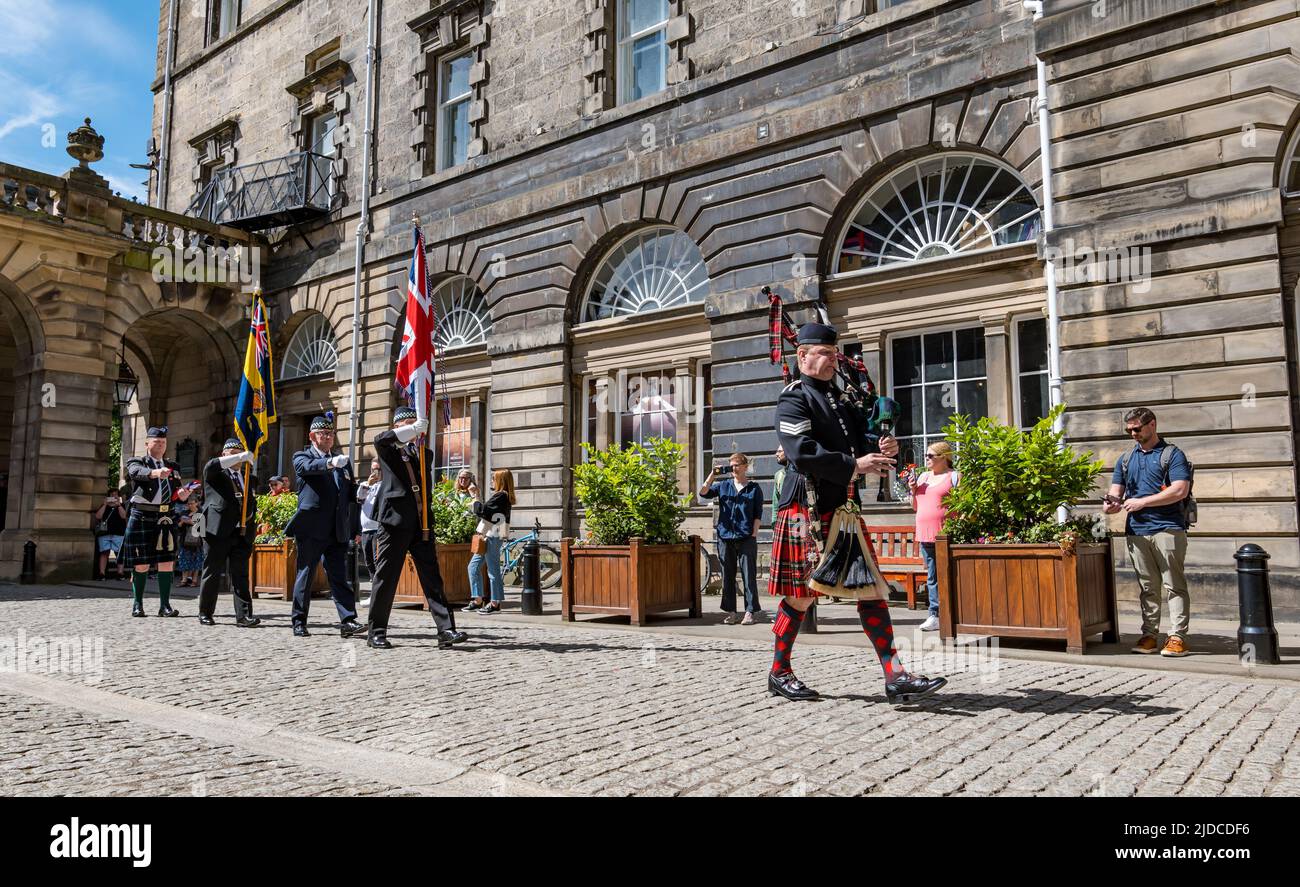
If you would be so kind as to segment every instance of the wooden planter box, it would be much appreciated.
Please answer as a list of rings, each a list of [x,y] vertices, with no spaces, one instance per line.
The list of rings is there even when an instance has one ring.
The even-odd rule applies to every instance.
[[[437,544],[437,559],[447,601],[452,605],[468,603],[470,597],[470,587],[468,573],[468,566],[471,556],[469,543],[450,545]],[[428,609],[412,560],[408,554],[405,561],[394,599],[394,603],[412,603]],[[483,576],[485,595],[487,590],[486,564],[479,568]]]
[[[295,575],[296,547],[291,539],[279,544],[254,544],[250,565],[250,586],[253,597],[260,595],[272,595],[287,601],[292,600]],[[328,594],[328,584],[322,565],[317,564],[310,587],[311,595]]]
[[[945,535],[938,536],[936,547],[937,569],[940,594],[940,637],[948,640],[960,633],[1065,640],[1068,653],[1083,654],[1087,637],[1101,632],[1103,642],[1118,643],[1118,619],[1110,546],[1105,544],[1079,544],[1074,552],[1065,552],[1057,544],[949,544]]]
[[[633,625],[643,625],[648,614],[687,609],[693,619],[702,614],[700,586],[700,537],[692,536],[688,542],[669,545],[649,545],[635,538],[627,546],[576,546],[571,539],[564,539],[561,546],[562,584],[562,619],[573,622],[575,613],[597,613],[605,615],[628,615]]]

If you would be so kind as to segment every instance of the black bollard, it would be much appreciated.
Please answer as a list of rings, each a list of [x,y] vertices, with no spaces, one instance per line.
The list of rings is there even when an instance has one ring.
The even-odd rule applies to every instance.
[[[25,544],[23,550],[23,557],[20,578],[20,584],[34,584],[36,581],[36,552],[37,546],[34,541],[28,540]]]
[[[805,616],[800,628],[800,633],[818,633],[817,614],[818,606],[816,601],[805,611]]]
[[[522,560],[523,585],[521,599],[522,613],[526,615],[539,616],[543,614],[542,607],[542,598],[540,586],[540,570],[539,545],[537,539],[533,538],[525,542]]]
[[[1240,625],[1237,637],[1241,661],[1245,664],[1279,664],[1278,636],[1273,619],[1267,562],[1270,556],[1260,546],[1249,542],[1236,552],[1240,615]]]

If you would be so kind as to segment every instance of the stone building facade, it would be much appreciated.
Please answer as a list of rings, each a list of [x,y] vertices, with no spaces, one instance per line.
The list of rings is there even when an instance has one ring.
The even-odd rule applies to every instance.
[[[295,361],[279,388],[283,420],[269,459],[277,462],[305,437],[305,420],[324,405],[339,409],[343,438],[364,445],[392,416],[392,359],[400,338],[413,215],[422,219],[433,282],[454,325],[444,361],[454,420],[443,436],[446,466],[511,467],[522,491],[516,523],[539,521],[550,538],[581,530],[569,472],[581,445],[671,433],[688,449],[682,489],[696,487],[715,454],[748,451],[763,482],[773,474],[772,407],[782,379],[767,357],[767,286],[803,320],[821,303],[884,390],[904,404],[906,444],[923,445],[953,409],[1026,423],[1042,412],[1047,396],[1044,249],[1058,250],[1061,360],[1069,440],[1111,462],[1127,447],[1120,418],[1128,405],[1147,404],[1196,463],[1201,516],[1188,556],[1204,609],[1232,609],[1231,552],[1248,539],[1270,551],[1279,610],[1300,607],[1296,480],[1296,285],[1300,269],[1300,187],[1296,159],[1300,6],[1295,0],[1049,0],[1039,21],[1017,0],[668,0],[632,3],[621,0],[383,0],[378,38],[372,216],[364,250],[359,336],[352,329],[354,255],[364,174],[367,1],[213,0],[208,16],[177,16],[170,95],[164,87],[169,3],[163,0],[154,132],[169,161],[152,201],[177,214],[234,204],[233,182],[248,189],[253,165],[297,156],[306,186],[321,185],[314,212],[267,221],[263,282],[272,305],[278,358]],[[1046,60],[1055,218],[1045,235],[1035,56]],[[194,410],[221,363],[214,356],[184,383]],[[359,429],[348,427],[352,349],[360,349]],[[870,523],[908,523],[907,510],[887,501],[869,504]],[[712,512],[694,507],[688,527],[707,534]]]

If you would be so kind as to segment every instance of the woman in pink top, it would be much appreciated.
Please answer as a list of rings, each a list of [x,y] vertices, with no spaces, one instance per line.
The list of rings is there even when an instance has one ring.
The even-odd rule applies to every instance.
[[[942,500],[958,481],[958,475],[952,468],[952,448],[948,443],[940,441],[930,445],[927,449],[925,460],[929,470],[908,479],[913,507],[916,514],[916,539],[920,544],[926,568],[929,603],[929,616],[921,626],[922,631],[938,630],[939,598],[935,549],[935,541],[947,513]]]

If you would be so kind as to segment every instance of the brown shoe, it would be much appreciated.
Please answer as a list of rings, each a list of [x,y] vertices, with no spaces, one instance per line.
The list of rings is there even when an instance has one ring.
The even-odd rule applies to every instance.
[[[1161,655],[1167,657],[1181,657],[1187,655],[1188,650],[1185,641],[1180,637],[1172,635],[1168,637],[1164,647],[1160,652]]]
[[[1156,637],[1151,635],[1143,635],[1137,644],[1130,651],[1134,653],[1145,654],[1153,654],[1158,652],[1158,642]]]

